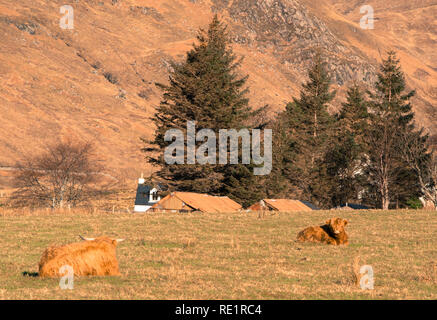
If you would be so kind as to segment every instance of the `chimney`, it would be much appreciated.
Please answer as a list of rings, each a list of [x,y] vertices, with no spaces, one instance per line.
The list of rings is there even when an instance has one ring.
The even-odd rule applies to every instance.
[[[138,183],[140,184],[144,184],[145,182],[144,175],[145,174],[141,173],[141,178],[139,178]]]

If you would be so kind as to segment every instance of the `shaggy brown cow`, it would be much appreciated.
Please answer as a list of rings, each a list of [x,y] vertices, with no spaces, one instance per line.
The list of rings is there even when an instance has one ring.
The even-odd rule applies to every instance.
[[[64,275],[59,273],[59,269],[66,264],[72,267],[76,276],[83,276],[92,275],[96,276],[113,275],[120,275],[116,253],[116,249],[117,243],[125,239],[111,239],[107,237],[91,238],[81,238],[86,241],[60,246],[52,246],[45,250],[39,262],[39,277],[60,277]]]
[[[299,233],[297,237],[297,241],[321,242],[329,244],[338,245],[343,244],[348,245],[348,237],[344,229],[348,222],[344,219],[338,218],[332,218],[327,220],[325,225],[308,227]]]

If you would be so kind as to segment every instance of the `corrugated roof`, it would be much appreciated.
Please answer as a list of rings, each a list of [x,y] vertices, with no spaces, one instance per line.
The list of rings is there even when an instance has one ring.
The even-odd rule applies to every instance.
[[[174,196],[178,198],[186,204],[196,210],[204,212],[234,212],[242,209],[242,206],[236,202],[225,196],[213,196],[206,194],[195,193],[187,192],[173,192],[152,207],[153,208],[159,208],[162,203],[170,197]]]
[[[301,201],[297,200],[285,199],[265,199],[261,200],[264,201],[266,205],[278,211],[284,211],[282,212],[293,211],[312,211],[313,209]],[[252,206],[253,210],[259,210],[257,204],[256,204]]]

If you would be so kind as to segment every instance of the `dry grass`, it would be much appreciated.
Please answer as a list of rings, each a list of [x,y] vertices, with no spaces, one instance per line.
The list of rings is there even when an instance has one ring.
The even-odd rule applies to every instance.
[[[360,272],[360,257],[358,256],[353,259],[352,268],[352,283],[353,283],[357,286],[359,286],[362,275]]]
[[[0,246],[2,250],[0,269],[0,299],[437,299],[437,213],[430,211],[379,211],[351,212],[316,211],[308,213],[280,213],[259,219],[257,213],[209,214],[111,214],[83,209],[62,212],[40,211],[29,212],[4,210],[0,212]],[[64,244],[78,240],[78,234],[93,237],[102,235],[128,239],[117,248],[122,277],[84,277],[75,279],[73,290],[60,290],[58,280],[23,276],[23,271],[31,275],[38,271],[37,264],[44,249],[52,243]],[[296,234],[305,227],[318,224],[333,216],[340,216],[349,220],[347,228],[351,244],[345,247],[295,242]],[[372,265],[375,275],[375,290],[361,290],[357,283],[357,271],[362,264]]]

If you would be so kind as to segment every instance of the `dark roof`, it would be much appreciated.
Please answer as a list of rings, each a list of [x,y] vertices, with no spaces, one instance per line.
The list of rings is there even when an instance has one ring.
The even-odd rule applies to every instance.
[[[135,205],[151,205],[155,203],[149,203],[149,199],[150,191],[155,187],[143,184],[138,184],[137,192],[136,194]]]
[[[348,207],[355,210],[365,210],[370,209],[370,208],[364,205],[358,204],[347,203],[347,204],[340,205],[341,208]]]
[[[311,203],[310,202],[301,200],[301,202],[305,204],[305,205],[309,207],[313,210],[320,210],[318,207]]]

